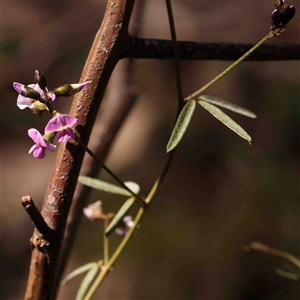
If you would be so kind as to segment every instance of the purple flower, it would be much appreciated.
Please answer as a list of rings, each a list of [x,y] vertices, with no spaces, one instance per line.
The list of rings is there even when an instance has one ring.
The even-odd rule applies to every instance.
[[[56,96],[54,92],[50,91],[46,93],[48,94],[47,95],[49,99],[53,102],[56,98]]]
[[[59,114],[59,115],[52,118],[48,123],[45,128],[45,133],[55,132],[59,132],[57,138],[59,142],[65,142],[69,140],[70,139],[75,139],[75,134],[68,128],[70,127],[77,123],[79,121],[74,117],[70,116],[67,114]]]
[[[40,88],[39,84],[30,84],[27,86],[17,82],[14,82],[13,85],[14,89],[19,93],[19,95],[17,99],[17,106],[21,109],[30,108],[32,111],[34,108],[34,102],[38,101],[39,97],[37,98],[33,96],[28,96],[30,95],[30,91],[28,91],[27,87],[31,88],[32,89],[36,92],[38,93],[37,96],[39,95],[41,99],[45,99],[45,95],[44,91]],[[44,89],[47,93],[48,98],[52,101],[54,101],[56,97],[54,93],[52,92],[48,92],[47,88]],[[23,95],[25,94],[26,96]]]
[[[99,219],[105,219],[106,216],[103,213],[102,204],[103,203],[99,200],[92,204],[91,204],[84,208],[83,209],[84,214],[89,220],[94,221],[98,220]]]
[[[119,224],[115,231],[118,235],[126,235],[130,229],[134,226],[134,222],[131,216],[125,216]]]
[[[30,149],[28,153],[30,153],[29,154],[33,152],[33,156],[36,158],[42,159],[45,155],[45,150],[48,149],[52,152],[55,151],[56,147],[55,145],[51,144],[52,143],[47,144],[43,138],[43,137],[39,131],[34,128],[32,128],[28,130],[28,133],[29,137],[36,143]]]
[[[25,86],[20,83],[14,82],[13,85],[14,89],[19,93],[19,95],[17,99],[17,106],[22,110],[28,107],[28,108],[33,109],[33,103],[38,100],[27,97],[21,95],[21,94],[23,91]],[[27,86],[33,89],[39,93],[42,99],[44,97],[44,93],[42,89],[41,90],[38,84],[31,84]]]

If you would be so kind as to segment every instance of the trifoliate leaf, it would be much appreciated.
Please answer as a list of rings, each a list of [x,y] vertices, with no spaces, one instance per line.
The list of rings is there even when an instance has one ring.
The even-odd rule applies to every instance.
[[[196,101],[194,100],[189,100],[185,105],[182,110],[178,117],[177,121],[173,130],[171,136],[167,145],[167,152],[169,152],[175,148],[178,144],[182,138],[189,124],[195,109],[196,105]]]
[[[124,196],[131,196],[131,193],[127,190],[123,188],[110,183],[93,178],[85,176],[79,176],[78,181],[79,182],[83,184],[92,188],[96,189],[109,193],[116,194]],[[124,183],[133,193],[138,194],[140,188],[138,184],[133,182],[124,182]]]
[[[199,96],[199,99],[207,102],[224,108],[232,111],[239,114],[252,118],[257,118],[257,116],[253,113],[250,111],[246,109],[229,102],[223,100],[209,95],[203,95]]]
[[[247,132],[227,115],[225,113],[215,106],[211,104],[201,100],[198,100],[197,103],[199,104],[209,112],[216,118],[233,131],[251,144],[251,138]]]
[[[84,265],[79,267],[71,272],[61,283],[62,286],[64,286],[68,283],[74,278],[79,275],[92,269],[96,266],[97,268],[98,264],[95,262],[91,262],[93,263],[88,263]]]
[[[93,268],[91,268],[82,281],[76,295],[76,300],[80,300],[84,299],[85,294],[86,294],[89,287],[91,283],[94,279],[96,275],[99,270],[99,267],[97,263]]]
[[[105,232],[106,236],[109,236],[114,230],[122,220],[127,213],[130,209],[134,203],[135,199],[132,197],[125,202],[112,220],[107,228]]]

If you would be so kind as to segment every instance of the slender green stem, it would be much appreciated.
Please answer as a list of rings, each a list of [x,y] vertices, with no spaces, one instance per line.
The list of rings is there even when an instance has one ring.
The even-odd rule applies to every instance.
[[[227,74],[238,65],[248,56],[252,53],[269,39],[273,37],[272,36],[270,33],[267,35],[259,42],[248,51],[236,61],[217,76],[207,84],[197,91],[184,99],[187,101],[193,99],[195,99],[200,96],[201,92],[202,93],[211,86]]]
[[[138,212],[136,216],[134,221],[134,225],[128,232],[123,239],[114,253],[109,260],[107,264],[104,265],[101,272],[93,283],[90,289],[86,295],[84,299],[85,300],[90,300],[93,295],[96,291],[117,259],[124,249],[128,242],[132,236],[143,214],[145,210],[142,206]]]
[[[170,0],[166,0],[167,11],[168,13],[168,17],[170,28],[171,35],[173,48],[174,54],[175,67],[176,77],[177,90],[178,102],[180,105],[179,109],[183,108],[184,103],[183,99],[182,88],[180,71],[179,62],[179,56],[178,45],[176,35],[175,25],[173,15],[172,9],[171,2]]]
[[[155,182],[151,190],[146,198],[145,202],[148,204],[150,204],[150,203],[156,194],[169,170],[171,164],[174,156],[175,151],[173,151],[169,153],[169,154],[167,162],[160,176]]]
[[[109,224],[109,219],[107,218],[105,218],[104,223],[103,240],[103,245],[104,265],[105,267],[109,260],[109,242],[108,238],[105,233],[107,228]]]
[[[286,252],[272,248],[260,242],[254,241],[247,246],[245,248],[246,251],[252,250],[264,253],[269,254],[286,259],[287,260],[294,265],[300,269],[300,260],[294,256]]]
[[[81,147],[83,147],[88,154],[110,175],[113,178],[125,189],[133,195],[140,203],[144,208],[146,206],[145,202],[141,197],[136,194],[129,188],[125,185],[123,181],[108,168],[102,161],[98,159],[94,153],[81,141],[81,139],[76,136],[75,135],[75,139]]]
[[[90,300],[93,295],[96,291],[110,270],[113,265],[128,243],[141,219],[145,212],[145,208],[141,207],[138,212],[134,220],[134,226],[130,229],[121,242],[107,263],[103,266],[102,270],[96,279],[93,283],[85,297],[84,300]],[[163,181],[168,171],[172,161],[174,155],[174,151],[169,154],[167,162],[162,172],[161,176],[157,179],[147,197],[145,201],[148,205],[152,201]]]
[[[141,207],[138,212],[136,216],[134,221],[134,225],[128,232],[123,239],[114,253],[109,260],[107,264],[103,267],[101,272],[93,283],[90,289],[83,300],[89,300],[93,295],[96,291],[110,270],[113,265],[128,243],[137,227],[145,211],[145,207]],[[183,101],[181,88],[179,66],[179,59],[176,38],[175,30],[170,1],[166,0],[169,17],[171,31],[172,32],[172,40],[176,42],[173,43],[174,49],[174,54],[177,55],[175,59],[176,65],[177,90],[178,92],[178,108],[177,117],[179,115]],[[167,174],[174,156],[174,151],[168,154],[168,159],[164,168],[159,178],[155,182],[145,201],[146,204],[149,205],[158,191],[164,179]],[[171,11],[171,16],[169,15]]]

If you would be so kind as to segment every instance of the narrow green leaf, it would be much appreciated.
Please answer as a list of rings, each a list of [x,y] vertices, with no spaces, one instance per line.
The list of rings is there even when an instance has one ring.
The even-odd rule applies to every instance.
[[[228,127],[237,134],[246,140],[251,144],[251,138],[247,132],[227,115],[225,113],[215,106],[211,104],[201,100],[198,100],[197,103],[199,104],[225,125]]]
[[[130,209],[134,203],[134,198],[132,197],[125,202],[112,220],[106,230],[105,233],[108,237],[111,234],[118,225],[120,222]]]
[[[167,145],[167,152],[169,152],[175,148],[178,144],[182,138],[189,124],[195,109],[196,105],[196,101],[194,99],[187,101],[187,102],[178,117],[177,121],[173,130],[171,136]]]
[[[286,257],[286,261],[282,262],[281,265],[282,269],[283,269],[291,273],[297,273],[300,277],[300,267],[299,263],[296,262],[298,261],[294,261],[288,260]],[[298,259],[292,256],[294,258],[297,260],[298,260]]]
[[[62,286],[64,286],[68,283],[74,278],[79,275],[85,272],[86,272],[91,269],[99,265],[95,262],[91,262],[93,263],[88,263],[74,270],[68,275],[67,276],[61,283]]]
[[[137,183],[129,181],[128,182],[124,182],[124,183],[130,190],[136,194],[138,194],[140,191],[140,187]],[[131,194],[130,195],[131,197]]]
[[[209,95],[200,95],[199,99],[207,102],[224,108],[232,111],[239,114],[246,116],[250,118],[257,118],[257,116],[253,113],[250,111],[246,109],[229,102],[223,100]]]
[[[109,193],[116,194],[124,196],[131,196],[130,192],[123,188],[110,183],[93,178],[85,176],[79,176],[78,181],[80,183],[90,187],[96,189]],[[124,182],[124,184],[136,194],[138,193],[140,189],[139,185],[133,182]]]
[[[275,268],[274,270],[276,274],[277,274],[283,277],[297,281],[298,279],[299,281],[299,275],[283,270],[279,268]]]
[[[86,294],[89,287],[91,283],[95,277],[95,276],[99,270],[99,267],[97,263],[93,268],[91,268],[82,281],[76,295],[76,300],[79,300],[84,299],[85,294]]]

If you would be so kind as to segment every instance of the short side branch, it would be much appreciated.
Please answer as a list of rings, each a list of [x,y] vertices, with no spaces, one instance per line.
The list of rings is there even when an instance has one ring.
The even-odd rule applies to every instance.
[[[30,218],[35,226],[36,229],[43,235],[47,235],[51,230],[46,223],[40,212],[35,205],[35,204],[32,199],[29,195],[28,195],[21,197],[21,203],[24,208],[28,214]]]

